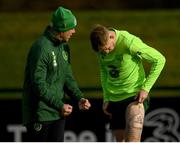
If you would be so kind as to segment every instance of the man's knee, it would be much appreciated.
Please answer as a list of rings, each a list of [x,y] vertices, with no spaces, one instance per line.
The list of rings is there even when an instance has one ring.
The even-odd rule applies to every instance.
[[[141,140],[141,136],[143,127],[144,119],[144,107],[142,103],[139,103],[135,101],[135,102],[132,103],[128,105],[127,109],[126,110],[126,123],[125,140],[127,141],[134,142],[138,141],[137,142]]]

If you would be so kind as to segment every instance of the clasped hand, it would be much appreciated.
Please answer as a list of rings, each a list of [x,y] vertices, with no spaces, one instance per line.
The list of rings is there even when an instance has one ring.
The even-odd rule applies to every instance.
[[[82,97],[78,103],[80,111],[81,110],[88,110],[91,106],[90,101],[89,103],[88,99],[83,98]],[[61,112],[64,117],[68,116],[72,113],[73,107],[72,106],[68,104],[64,104]]]

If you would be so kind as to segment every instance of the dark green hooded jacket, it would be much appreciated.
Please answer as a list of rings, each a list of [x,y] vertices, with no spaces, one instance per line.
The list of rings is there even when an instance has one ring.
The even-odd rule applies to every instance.
[[[64,96],[66,92],[70,93],[69,95],[78,101],[83,97],[82,93],[79,88],[72,74],[71,66],[69,60],[69,52],[70,50],[68,44],[65,42],[60,42],[59,40],[55,39],[50,27],[48,27],[43,34],[32,46],[29,52],[26,65],[24,82],[23,91],[23,123],[24,125],[31,122],[46,121],[51,121],[56,120],[62,118],[62,116],[60,113],[64,103]]]

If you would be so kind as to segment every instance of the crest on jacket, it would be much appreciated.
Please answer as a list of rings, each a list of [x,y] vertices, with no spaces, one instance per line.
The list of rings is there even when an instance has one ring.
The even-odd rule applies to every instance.
[[[68,59],[68,56],[66,52],[63,50],[62,53],[62,55],[65,61],[69,60]]]

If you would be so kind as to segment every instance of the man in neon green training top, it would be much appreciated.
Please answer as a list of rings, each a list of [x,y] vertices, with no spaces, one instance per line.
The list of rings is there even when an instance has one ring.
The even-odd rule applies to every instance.
[[[148,96],[150,90],[154,84],[161,72],[165,64],[165,57],[159,52],[153,48],[145,44],[142,40],[126,31],[122,31],[111,28],[107,28],[101,25],[97,25],[91,30],[90,37],[91,43],[93,50],[97,52],[99,60],[100,66],[100,70],[101,82],[103,90],[103,110],[105,114],[110,115],[111,119],[110,124],[110,128],[112,129],[117,141],[122,141],[126,138],[125,131],[125,127],[126,123],[125,118],[126,109],[129,104],[135,100],[139,103],[144,103],[145,111],[147,108],[149,99]],[[146,77],[143,65],[143,60],[149,62],[151,65],[151,67],[148,75]]]

